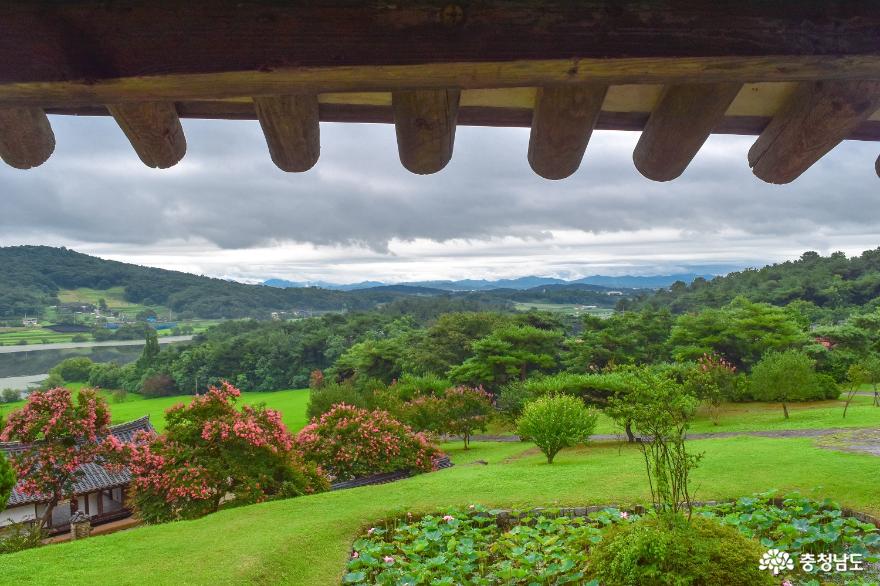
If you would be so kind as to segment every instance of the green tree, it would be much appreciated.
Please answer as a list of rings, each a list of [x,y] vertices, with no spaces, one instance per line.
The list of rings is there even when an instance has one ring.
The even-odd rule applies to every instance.
[[[437,318],[436,322],[415,337],[406,354],[406,371],[422,374],[431,373],[442,376],[454,367],[462,363],[473,355],[472,346],[474,342],[489,335],[496,327],[509,319],[497,313],[481,312],[456,312],[442,315]]]
[[[644,310],[618,313],[603,321],[592,316],[586,316],[583,321],[584,329],[580,336],[567,341],[567,351],[563,361],[569,369],[576,372],[591,372],[605,367],[611,364],[647,364],[668,360],[667,342],[673,322],[672,315],[666,310],[657,311],[649,308]]]
[[[494,390],[509,380],[517,378],[523,381],[532,370],[551,369],[556,365],[558,352],[562,338],[562,332],[553,330],[543,330],[535,327],[523,325],[510,325],[497,328],[489,335],[473,343],[473,356],[459,366],[452,369],[449,374],[454,381],[467,384],[484,385]]]
[[[871,354],[863,360],[862,365],[866,373],[867,383],[871,384],[874,395],[874,406],[880,406],[880,391],[878,391],[878,383],[880,383],[880,355],[875,354]]]
[[[843,418],[845,418],[849,407],[856,394],[862,385],[869,381],[870,376],[866,369],[860,364],[854,364],[849,367],[847,374],[847,380],[848,386],[843,413]]]
[[[87,357],[73,357],[64,360],[49,371],[50,374],[57,374],[63,381],[70,382],[84,382],[88,381],[91,369],[94,365],[93,361]]]
[[[552,464],[556,455],[563,449],[587,442],[596,427],[597,415],[595,411],[588,409],[580,399],[566,395],[548,395],[531,401],[526,404],[522,415],[517,422],[517,430],[522,438],[534,442],[546,457],[548,464]]]
[[[142,353],[136,364],[138,371],[143,372],[155,365],[157,358],[161,351],[156,331],[149,327],[146,332],[145,345]]]
[[[14,470],[12,466],[8,461],[4,452],[0,450],[0,503],[4,504],[8,502],[12,491],[16,483],[16,478]],[[3,423],[0,419],[0,431],[3,427]]]
[[[767,353],[753,369],[750,379],[751,392],[756,399],[771,402],[782,402],[785,419],[789,418],[787,402],[800,401],[816,396],[817,392],[818,382],[815,370],[815,362],[803,352],[796,350],[788,350],[783,352],[772,351]]]
[[[748,369],[755,365],[768,350],[778,351],[803,347],[808,341],[807,336],[784,309],[763,303],[754,303],[743,297],[739,297],[721,309],[707,309],[698,313],[679,316],[672,330],[669,341],[674,357],[679,360],[695,360],[706,354],[719,354],[739,368]]]

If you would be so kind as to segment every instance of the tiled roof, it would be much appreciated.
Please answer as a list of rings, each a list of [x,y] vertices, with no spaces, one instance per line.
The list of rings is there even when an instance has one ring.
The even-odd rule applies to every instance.
[[[80,467],[81,476],[75,485],[75,494],[83,494],[125,485],[129,483],[131,479],[129,471],[125,468],[118,472],[111,472],[98,464],[88,464]],[[155,431],[147,415],[136,420],[110,427],[110,433],[123,442],[128,442],[132,441],[136,432],[141,431]],[[49,498],[39,495],[23,494],[16,486],[11,495],[6,508],[32,503],[45,502]],[[22,451],[29,445],[16,442],[0,442],[0,449],[8,455]]]

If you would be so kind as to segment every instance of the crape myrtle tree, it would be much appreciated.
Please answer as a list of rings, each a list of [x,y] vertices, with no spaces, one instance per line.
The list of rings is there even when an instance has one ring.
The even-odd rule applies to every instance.
[[[100,464],[113,461],[117,452],[113,437],[109,435],[110,412],[106,402],[92,389],[84,388],[77,393],[75,400],[68,389],[59,387],[43,391],[33,391],[24,406],[10,414],[0,437],[1,441],[17,441],[27,444],[26,448],[13,454],[10,460],[20,481],[19,489],[25,494],[46,496],[48,500],[48,506],[39,521],[40,528],[44,528],[51,518],[52,510],[60,501],[74,497],[74,486],[82,475],[81,466],[88,464]]]
[[[550,369],[556,366],[558,354],[563,334],[558,330],[547,330],[528,325],[505,325],[496,329],[489,335],[473,343],[473,356],[450,371],[450,377],[456,382],[474,385],[482,385],[493,390],[513,379],[525,380],[529,373],[535,370]]]
[[[480,430],[484,431],[493,411],[492,402],[492,396],[481,388],[461,386],[446,390],[440,402],[440,419],[442,423],[441,431],[453,435],[462,435],[465,449],[469,449],[471,436],[475,431]]]
[[[218,510],[222,504],[238,505],[317,492],[329,488],[327,479],[319,468],[305,462],[293,448],[293,438],[284,425],[278,412],[261,406],[235,406],[241,391],[225,382],[192,400],[189,405],[178,404],[166,411],[166,431],[158,436],[142,435],[135,443],[119,447],[132,473],[133,504],[140,518],[151,523],[199,517]]]

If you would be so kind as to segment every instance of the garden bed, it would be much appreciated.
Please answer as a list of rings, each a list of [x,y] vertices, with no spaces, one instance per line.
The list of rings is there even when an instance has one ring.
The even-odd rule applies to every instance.
[[[639,520],[652,514],[639,507],[627,511],[617,507],[578,507],[521,511],[494,509],[473,505],[465,509],[455,509],[421,517],[411,515],[379,522],[354,542],[343,584],[352,584],[595,584],[589,566],[590,548],[601,541],[610,528]],[[880,576],[880,521],[872,517],[844,509],[830,500],[816,501],[793,494],[779,499],[768,493],[739,499],[733,502],[714,502],[694,504],[693,516],[713,518],[723,525],[735,527],[744,535],[759,542],[762,549],[778,549],[790,554],[794,569],[780,572],[777,583],[787,580],[794,585],[817,585],[821,583],[876,584]],[[857,555],[863,570],[845,572],[823,571],[819,556],[824,553]],[[810,572],[803,571],[801,564],[812,556],[818,561]]]

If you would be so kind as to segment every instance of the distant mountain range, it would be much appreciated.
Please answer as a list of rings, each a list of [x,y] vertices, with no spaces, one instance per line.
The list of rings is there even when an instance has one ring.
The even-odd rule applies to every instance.
[[[448,291],[486,291],[500,289],[527,290],[549,285],[592,285],[596,290],[605,289],[655,289],[668,287],[679,280],[689,284],[698,277],[712,279],[716,274],[681,273],[667,275],[645,276],[622,275],[618,276],[594,275],[575,280],[566,280],[549,277],[526,276],[512,279],[489,280],[479,279],[422,281],[399,283],[394,284],[376,281],[366,281],[348,284],[339,284],[320,281],[292,281],[280,279],[268,279],[262,283],[270,287],[287,288],[319,287],[325,289],[347,291],[392,286],[420,287]]]

